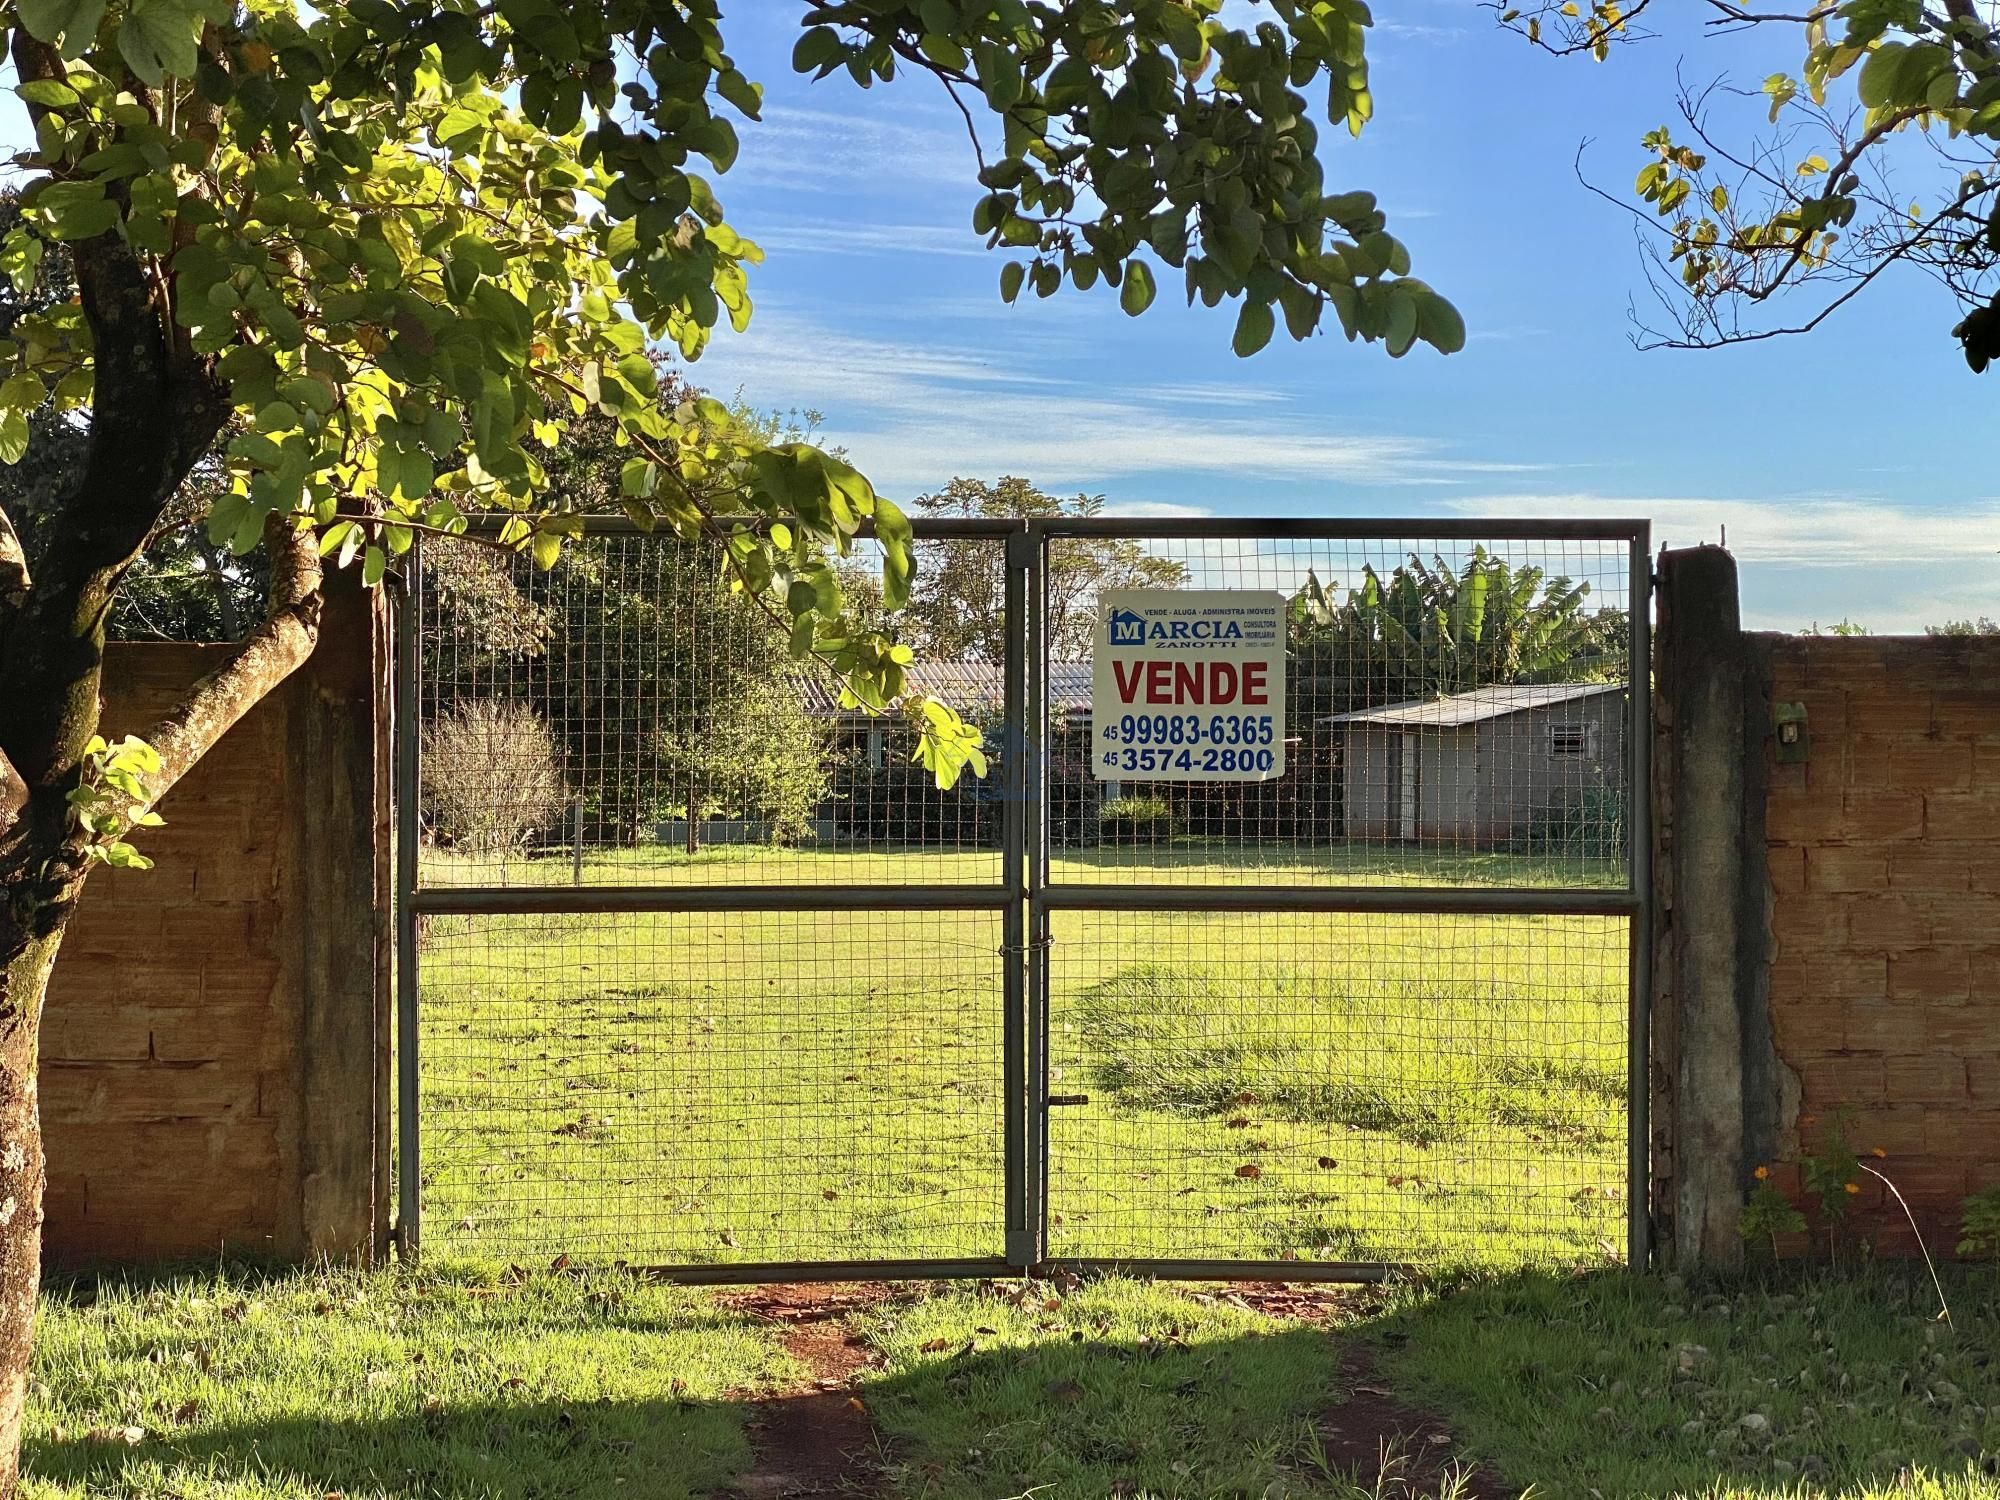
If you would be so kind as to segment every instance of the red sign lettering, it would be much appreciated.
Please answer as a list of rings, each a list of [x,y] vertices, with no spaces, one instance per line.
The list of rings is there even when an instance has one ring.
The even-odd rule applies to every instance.
[[[1269,704],[1269,662],[1245,662],[1240,669],[1232,662],[1189,663],[1155,659],[1147,661],[1113,661],[1112,666],[1120,700],[1128,705],[1138,699],[1148,705],[1229,705],[1239,702],[1249,707]]]

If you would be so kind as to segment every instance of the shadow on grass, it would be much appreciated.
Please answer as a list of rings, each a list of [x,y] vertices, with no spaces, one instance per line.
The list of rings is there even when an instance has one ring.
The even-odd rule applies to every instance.
[[[458,1383],[456,1399],[427,1398],[424,1374],[385,1390],[293,1380],[267,1368],[216,1369],[217,1382],[270,1381],[269,1414],[211,1422],[198,1410],[127,1445],[120,1432],[40,1431],[27,1443],[26,1464],[46,1494],[345,1495],[513,1500],[556,1495],[855,1494],[934,1500],[1130,1496],[1489,1496],[1532,1485],[1537,1496],[1900,1496],[1968,1500],[2000,1498],[2000,1279],[1987,1270],[1948,1280],[1954,1322],[1944,1326],[1922,1275],[1881,1269],[1841,1280],[1807,1272],[1713,1287],[1623,1274],[1509,1276],[1337,1310],[1333,1326],[1273,1324],[1149,1286],[1110,1283],[1047,1301],[946,1288],[879,1305],[864,1323],[883,1362],[854,1387],[875,1427],[874,1444],[842,1442],[843,1467],[766,1449],[826,1394],[676,1400],[666,1391],[599,1398],[588,1379],[532,1370],[519,1392]],[[129,1398],[130,1374],[67,1395],[73,1413]]]
[[[1837,1276],[1820,1267],[1786,1266],[1734,1281],[1693,1281],[1612,1271],[1576,1276],[1520,1274],[1465,1284],[1448,1294],[1403,1297],[1364,1328],[1389,1385],[1449,1416],[1456,1437],[1514,1482],[1548,1496],[1902,1496],[1952,1500],[2000,1500],[2000,1278],[1989,1268],[1960,1267],[1944,1273],[1950,1322],[1922,1265],[1878,1264]]]
[[[1325,1328],[1305,1327],[1184,1343],[1173,1337],[1056,1339],[1027,1346],[941,1351],[863,1379],[853,1388],[867,1419],[841,1424],[849,1395],[818,1391],[706,1401],[553,1399],[543,1394],[429,1402],[415,1389],[356,1394],[252,1420],[206,1422],[200,1415],[127,1443],[119,1430],[35,1435],[25,1446],[24,1463],[42,1495],[171,1494],[191,1499],[374,1494],[404,1500],[528,1500],[560,1496],[799,1496],[1052,1497],[1257,1495],[1422,1497],[1497,1493],[1447,1484],[1448,1455],[1421,1443],[1422,1418],[1384,1432],[1326,1419],[1342,1403],[1340,1353]],[[828,1443],[817,1424],[841,1427]]]
[[[721,1404],[661,1401],[495,1400],[365,1414],[355,1412],[299,1413],[237,1424],[204,1425],[197,1421],[177,1431],[148,1435],[129,1446],[115,1429],[89,1435],[31,1438],[24,1444],[23,1466],[46,1493],[135,1494],[371,1495],[506,1500],[562,1496],[679,1496],[701,1494],[727,1482],[748,1465],[750,1452],[738,1413]]]

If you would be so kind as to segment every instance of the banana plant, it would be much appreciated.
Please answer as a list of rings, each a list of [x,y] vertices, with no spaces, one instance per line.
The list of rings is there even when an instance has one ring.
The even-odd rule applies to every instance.
[[[1429,562],[1414,553],[1385,580],[1369,565],[1340,604],[1312,571],[1293,603],[1303,648],[1322,638],[1327,651],[1346,655],[1351,669],[1366,666],[1369,680],[1388,683],[1403,697],[1443,696],[1492,684],[1592,680],[1619,670],[1625,625],[1622,609],[1590,607],[1591,585],[1526,564],[1517,566],[1478,547],[1457,569],[1435,554]]]

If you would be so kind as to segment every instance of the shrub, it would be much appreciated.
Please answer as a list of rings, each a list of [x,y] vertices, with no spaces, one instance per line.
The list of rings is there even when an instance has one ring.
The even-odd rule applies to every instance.
[[[1160,796],[1122,797],[1102,804],[1098,810],[1099,842],[1106,844],[1133,844],[1163,842],[1180,830],[1179,819],[1172,805]]]
[[[697,817],[720,816],[763,820],[773,843],[796,844],[810,832],[814,814],[827,797],[831,785],[829,732],[809,711],[795,685],[780,679],[748,676],[720,699],[693,733],[661,736],[657,755],[671,785],[690,788],[693,796],[682,793],[682,811],[690,801]]]
[[[2000,1187],[1993,1187],[1971,1195],[1962,1201],[1962,1237],[1956,1248],[1962,1256],[1985,1255],[2000,1260]]]
[[[489,852],[521,847],[537,832],[556,827],[573,794],[563,773],[560,747],[547,721],[525,705],[496,699],[470,699],[460,703],[422,730],[423,812],[435,840],[457,848]]]
[[[1600,782],[1584,787],[1566,801],[1543,810],[1529,826],[1524,853],[1582,859],[1618,859],[1624,854],[1627,822],[1625,789],[1609,783]]]

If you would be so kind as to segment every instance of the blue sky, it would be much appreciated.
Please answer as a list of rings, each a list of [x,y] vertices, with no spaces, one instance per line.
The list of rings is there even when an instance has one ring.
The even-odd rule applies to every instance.
[[[1331,187],[1375,189],[1421,274],[1458,303],[1472,331],[1468,349],[1448,360],[1422,348],[1400,362],[1332,334],[1297,345],[1282,336],[1249,362],[1228,351],[1233,312],[1182,307],[1174,272],[1148,315],[1129,320],[1106,289],[1006,307],[996,293],[1002,255],[984,250],[968,223],[978,192],[963,124],[928,78],[862,93],[841,74],[813,85],[789,71],[798,7],[764,0],[732,7],[725,23],[737,62],[767,89],[765,122],[742,126],[742,158],[718,187],[734,226],[766,247],[750,331],[720,337],[691,373],[712,390],[773,408],[811,406],[884,492],[903,499],[957,476],[1020,474],[1057,493],[1096,492],[1127,512],[1241,515],[1648,515],[1661,542],[1727,539],[1743,563],[1747,622],[1772,629],[1852,618],[1879,630],[1910,629],[1948,617],[2000,612],[2000,510],[1984,442],[2000,376],[1971,377],[1946,332],[1956,317],[1942,293],[1917,273],[1891,279],[1812,336],[1706,353],[1637,352],[1627,308],[1646,295],[1629,219],[1579,186],[1571,166],[1581,141],[1592,177],[1622,189],[1643,162],[1637,137],[1670,118],[1675,71],[1752,86],[1787,59],[1764,42],[1669,35],[1600,64],[1535,55],[1469,0],[1379,0],[1372,56],[1377,118],[1362,139],[1322,138]]]

